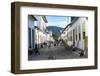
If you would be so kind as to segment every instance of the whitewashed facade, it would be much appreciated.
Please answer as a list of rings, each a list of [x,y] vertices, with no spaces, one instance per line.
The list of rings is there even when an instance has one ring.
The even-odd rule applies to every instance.
[[[36,16],[34,17],[38,20],[35,22],[35,46],[36,44],[38,48],[39,48],[43,47],[43,43],[46,42],[46,31],[47,21],[45,16]]]
[[[48,42],[52,41],[50,42],[54,42],[54,40],[52,36],[52,32],[50,31],[46,33],[46,41]]]
[[[63,39],[63,40],[66,44],[70,46],[74,45],[76,47],[81,49],[86,50],[88,45],[88,40],[87,42],[88,38],[88,29],[87,31],[88,27],[88,26],[87,22],[89,20],[85,17],[80,17],[82,18],[77,18],[72,21],[69,25],[67,25],[61,35],[61,39]]]
[[[28,32],[29,30],[28,35],[28,43],[29,47],[28,45],[29,49],[33,49],[37,47],[38,48],[44,47],[44,45],[42,44],[50,42],[54,42],[54,40],[52,36],[52,32],[49,31],[49,33],[46,29],[47,25],[47,20],[45,16],[37,16],[29,15],[28,18]]]

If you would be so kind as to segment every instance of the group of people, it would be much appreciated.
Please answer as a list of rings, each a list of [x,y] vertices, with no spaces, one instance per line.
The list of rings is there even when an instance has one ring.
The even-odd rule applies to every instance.
[[[39,55],[40,54],[39,50],[40,48],[44,48],[47,47],[45,48],[49,47],[47,48],[60,46],[63,44],[62,41],[57,40],[54,42],[49,42],[47,43],[45,42],[40,45],[40,46],[39,48],[37,44],[36,43],[34,50],[34,54],[38,54]]]
[[[60,40],[56,40],[56,41],[51,44],[51,45],[55,47],[58,46],[63,46],[63,42]]]

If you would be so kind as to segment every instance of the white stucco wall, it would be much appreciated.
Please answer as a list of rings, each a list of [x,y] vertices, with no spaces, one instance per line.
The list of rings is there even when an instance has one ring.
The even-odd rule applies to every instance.
[[[72,26],[72,28],[76,30],[77,27],[77,41],[75,38],[75,46],[81,49],[84,49],[84,45],[83,34],[83,30],[86,34],[87,36],[87,30],[88,32],[87,28],[88,30],[87,21],[85,17],[82,18],[82,17],[78,19]],[[79,27],[80,27],[81,39],[80,41],[79,39]],[[85,21],[85,25],[83,27],[83,25]],[[78,39],[79,40],[79,44],[78,41]],[[85,30],[84,31],[84,29],[85,29]],[[78,43],[78,44],[77,45],[77,43]]]
[[[87,17],[80,17],[79,19],[75,21],[72,25],[72,27],[70,26],[63,31],[66,33],[62,33],[61,37],[65,42],[67,44],[70,46],[73,45],[73,38],[75,41],[75,46],[79,48],[84,50],[84,42],[83,37],[83,33],[84,31],[86,36],[87,36],[88,26],[88,21],[86,20],[89,20],[85,18]],[[72,35],[72,39],[71,41],[68,37],[70,37]],[[79,41],[79,32],[81,36],[80,38],[81,38]],[[73,28],[74,30],[74,37],[73,34]],[[72,30],[72,34],[71,34],[68,33],[71,32]],[[77,41],[76,38],[76,33],[77,35]],[[70,35],[70,36],[66,37],[68,36],[66,35]],[[66,42],[66,40],[67,40],[67,41]]]

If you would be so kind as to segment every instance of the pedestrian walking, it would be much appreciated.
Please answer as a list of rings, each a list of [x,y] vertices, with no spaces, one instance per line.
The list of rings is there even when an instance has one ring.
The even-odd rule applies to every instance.
[[[40,54],[39,49],[38,51],[37,43],[35,46],[34,52],[35,50],[35,54]]]

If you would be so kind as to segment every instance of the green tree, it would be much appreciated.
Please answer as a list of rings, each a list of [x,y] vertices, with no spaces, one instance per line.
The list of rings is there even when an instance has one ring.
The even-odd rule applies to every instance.
[[[59,35],[55,34],[52,35],[55,40],[58,40]]]

